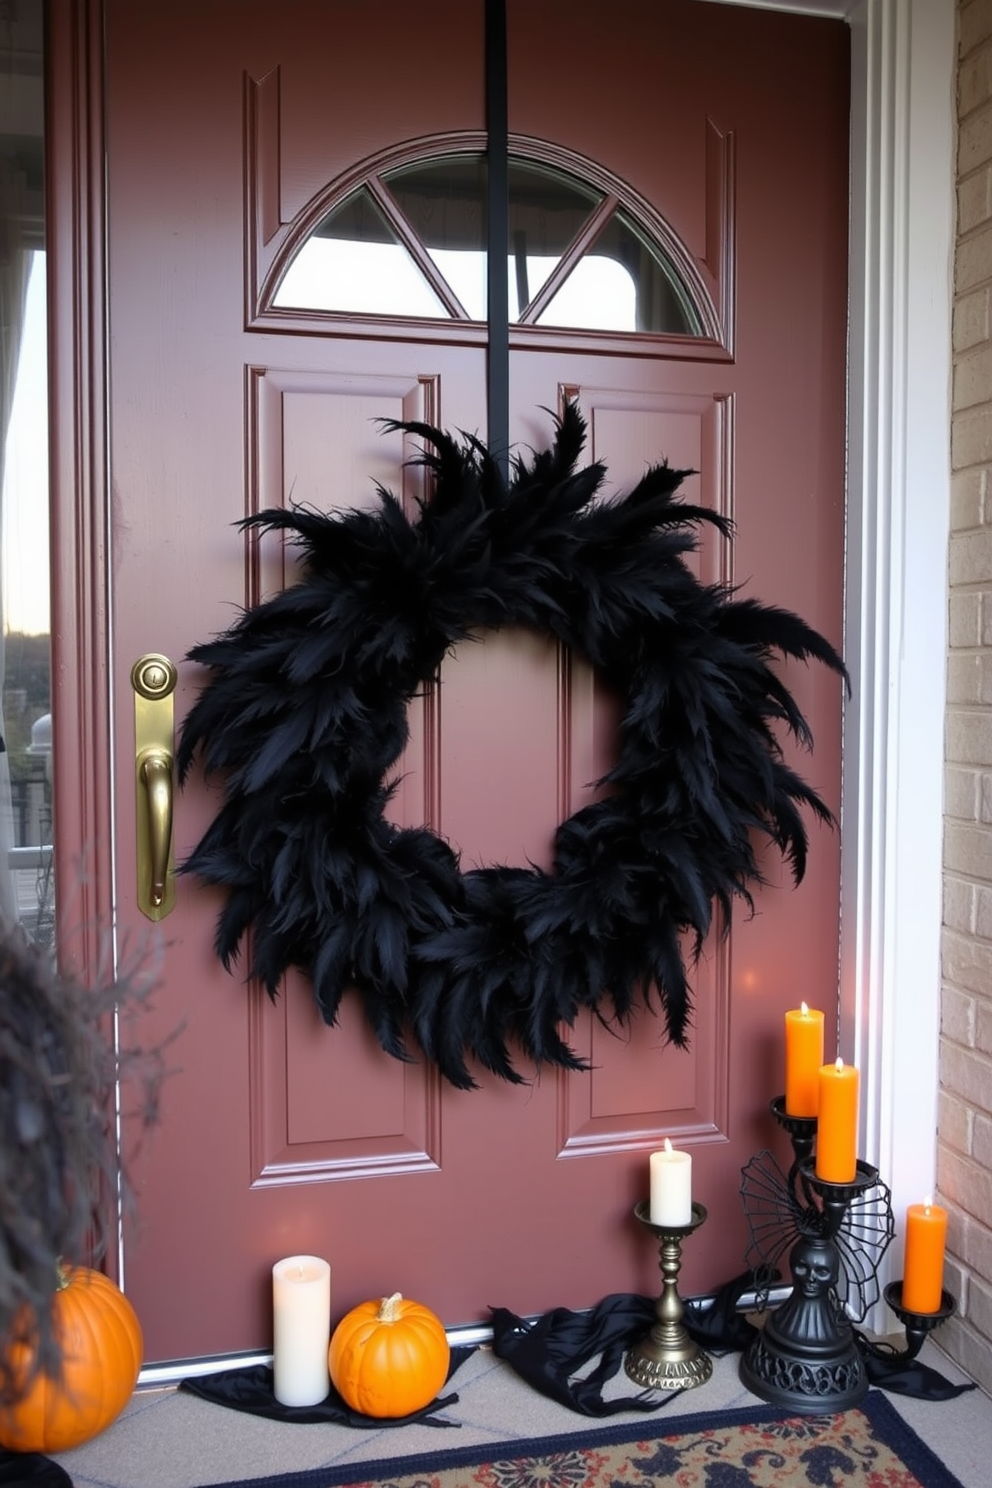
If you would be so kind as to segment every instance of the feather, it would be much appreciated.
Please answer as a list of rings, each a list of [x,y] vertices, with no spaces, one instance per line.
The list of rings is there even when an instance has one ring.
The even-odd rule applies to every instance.
[[[354,992],[381,1047],[396,1059],[427,1058],[457,1088],[472,1089],[480,1070],[519,1084],[518,1060],[572,1070],[587,1068],[562,1034],[587,1007],[608,1027],[623,1030],[641,1007],[655,1009],[672,1044],[687,1045],[693,1014],[689,972],[714,924],[726,935],[734,910],[763,884],[758,845],[770,842],[800,882],[809,852],[807,819],[834,825],[827,803],[784,759],[780,732],[811,750],[810,729],[777,662],[820,662],[851,686],[838,650],[797,615],[697,578],[688,562],[704,525],[731,541],[732,523],[678,495],[687,472],[659,461],[622,496],[604,500],[605,465],[579,465],[587,430],[577,406],[567,403],[547,449],[513,456],[508,478],[476,435],[453,436],[425,423],[384,421],[385,427],[419,441],[427,485],[412,514],[381,485],[374,507],[326,514],[303,505],[264,510],[238,524],[245,533],[279,532],[298,555],[298,582],[235,617],[229,629],[189,651],[207,675],[181,730],[176,762],[183,783],[196,763],[223,780],[224,802],[181,870],[223,890],[214,949],[229,970],[250,945],[249,972],[274,999],[291,967],[308,975],[323,1021],[336,1024],[343,996]],[[584,655],[623,703],[619,756],[600,784],[603,797],[559,825],[550,872],[510,866],[463,871],[456,854],[429,828],[398,829],[384,815],[407,736],[406,706],[435,675],[449,648],[479,630],[512,623],[547,632]]]

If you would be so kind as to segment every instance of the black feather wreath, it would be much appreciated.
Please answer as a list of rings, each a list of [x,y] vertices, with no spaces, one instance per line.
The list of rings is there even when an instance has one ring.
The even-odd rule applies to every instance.
[[[229,970],[250,930],[251,972],[273,996],[290,965],[308,974],[324,1021],[334,1024],[345,989],[358,988],[370,1024],[386,1052],[407,1059],[410,1038],[456,1087],[471,1088],[470,1058],[509,1081],[520,1081],[510,1047],[540,1064],[585,1068],[560,1033],[588,1006],[624,1022],[639,1002],[660,1006],[671,1042],[686,1045],[691,1000],[682,946],[697,957],[718,906],[726,930],[735,898],[747,900],[761,879],[755,840],[774,842],[799,882],[807,859],[804,807],[825,823],[833,819],[822,799],[786,764],[776,731],[780,726],[809,748],[807,721],[771,664],[777,655],[820,661],[846,677],[836,649],[797,616],[697,580],[684,560],[705,521],[730,537],[731,524],[713,512],[675,500],[684,473],[659,463],[622,499],[597,500],[606,472],[599,462],[578,469],[586,427],[576,407],[567,407],[549,450],[514,460],[508,480],[480,442],[417,423],[388,424],[426,441],[430,491],[411,521],[393,494],[380,487],[378,509],[329,515],[298,507],[260,512],[241,526],[284,530],[303,551],[302,581],[244,613],[226,633],[188,653],[213,673],[185,720],[178,754],[182,780],[199,749],[205,769],[225,776],[225,804],[182,868],[226,890],[215,950]],[[407,743],[406,704],[436,675],[446,653],[474,630],[514,624],[537,628],[582,653],[626,702],[616,763],[604,780],[609,792],[557,828],[551,871],[494,866],[462,873],[456,853],[428,828],[399,829],[384,818],[388,775]]]

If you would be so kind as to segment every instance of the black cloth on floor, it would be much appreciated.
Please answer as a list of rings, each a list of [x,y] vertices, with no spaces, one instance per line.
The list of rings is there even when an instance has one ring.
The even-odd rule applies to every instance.
[[[939,1401],[952,1399],[978,1387],[973,1383],[954,1384],[936,1370],[917,1359],[909,1359],[903,1354],[875,1344],[856,1332],[855,1337],[863,1357],[869,1382],[886,1391],[911,1397]]]
[[[625,1351],[649,1330],[655,1318],[655,1303],[651,1298],[622,1293],[609,1295],[589,1312],[576,1312],[559,1307],[530,1322],[503,1308],[491,1308],[494,1352],[539,1392],[580,1414],[604,1416],[628,1410],[656,1411],[662,1402],[643,1394],[604,1402],[601,1387],[618,1372]],[[574,1376],[598,1354],[603,1355],[595,1369],[585,1379]]]
[[[438,1427],[455,1427],[461,1424],[438,1416],[436,1412],[457,1402],[458,1394],[439,1396],[419,1411],[397,1418],[373,1417],[350,1408],[332,1384],[326,1400],[312,1406],[298,1407],[286,1406],[277,1401],[273,1392],[273,1370],[270,1366],[256,1365],[217,1372],[209,1375],[185,1378],[179,1383],[179,1389],[211,1402],[245,1412],[285,1422],[342,1424],[363,1429],[404,1425],[414,1421]],[[452,1348],[447,1378],[475,1351],[472,1347]]]
[[[72,1479],[61,1466],[43,1455],[31,1452],[25,1453],[13,1452],[0,1449],[0,1485],[4,1488],[20,1488],[24,1485],[30,1485],[34,1488],[72,1488]]]
[[[618,1372],[625,1353],[648,1333],[656,1320],[657,1299],[630,1293],[610,1294],[590,1311],[575,1312],[560,1307],[530,1322],[503,1308],[491,1308],[494,1351],[537,1390],[576,1412],[600,1417],[628,1410],[656,1411],[681,1391],[669,1391],[659,1400],[657,1390],[605,1401],[602,1396],[603,1385]],[[712,1354],[745,1348],[756,1330],[737,1310],[741,1295],[755,1283],[752,1273],[746,1273],[725,1284],[708,1306],[697,1302],[684,1304],[683,1324],[691,1337]],[[599,1354],[600,1361],[588,1375],[577,1379],[580,1370]]]
[[[657,1390],[604,1402],[601,1389],[620,1369],[624,1354],[645,1336],[655,1321],[656,1300],[635,1294],[611,1294],[590,1311],[574,1312],[559,1307],[530,1322],[503,1308],[492,1308],[494,1351],[537,1390],[580,1414],[600,1416],[628,1410],[656,1411],[679,1390],[659,1400]],[[755,1287],[755,1275],[749,1271],[724,1284],[713,1298],[684,1302],[683,1324],[690,1336],[712,1355],[745,1351],[758,1330],[738,1309],[744,1292]],[[927,1364],[874,1344],[855,1330],[855,1336],[870,1384],[896,1394],[937,1401],[950,1399],[977,1387],[970,1383],[957,1386]],[[587,1377],[575,1377],[598,1355],[603,1356]],[[779,1278],[764,1275],[762,1290]]]

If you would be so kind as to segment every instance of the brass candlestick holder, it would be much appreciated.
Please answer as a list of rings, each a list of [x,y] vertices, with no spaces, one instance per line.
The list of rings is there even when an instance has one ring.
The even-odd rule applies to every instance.
[[[681,1390],[703,1384],[712,1374],[712,1359],[691,1337],[683,1324],[684,1306],[678,1292],[677,1279],[681,1264],[681,1243],[705,1221],[708,1211],[701,1205],[693,1201],[691,1223],[681,1227],[655,1225],[650,1218],[650,1203],[642,1200],[635,1208],[636,1218],[658,1237],[663,1284],[655,1310],[656,1321],[647,1335],[627,1352],[624,1363],[625,1372],[637,1384],[646,1388],[665,1390]]]

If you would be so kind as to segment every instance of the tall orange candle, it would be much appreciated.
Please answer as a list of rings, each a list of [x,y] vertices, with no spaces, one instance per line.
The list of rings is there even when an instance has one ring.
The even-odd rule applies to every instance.
[[[906,1218],[904,1273],[902,1285],[902,1306],[908,1311],[920,1314],[935,1313],[941,1308],[947,1223],[947,1211],[928,1199],[923,1203],[908,1206]]]
[[[822,1011],[811,1010],[803,1000],[800,1009],[787,1011],[785,1015],[786,1059],[785,1114],[797,1117],[816,1117],[819,1107],[819,1073],[824,1061],[824,1015]]]
[[[817,1125],[815,1175],[826,1182],[849,1183],[855,1178],[857,1170],[857,1150],[859,1073],[854,1066],[845,1065],[839,1057],[835,1063],[822,1066],[819,1075],[819,1108]]]

